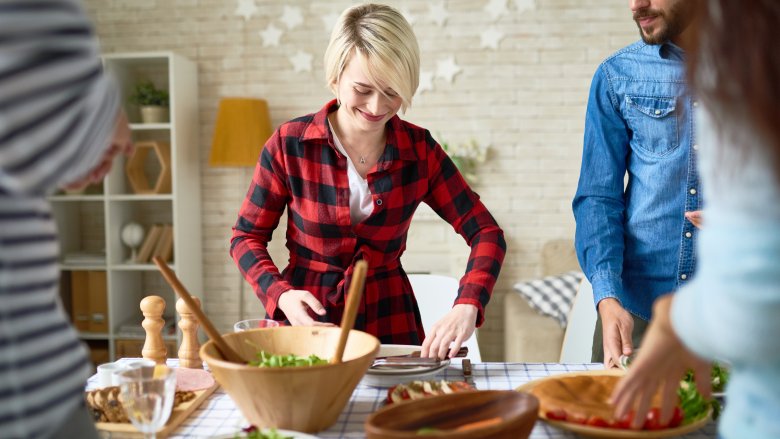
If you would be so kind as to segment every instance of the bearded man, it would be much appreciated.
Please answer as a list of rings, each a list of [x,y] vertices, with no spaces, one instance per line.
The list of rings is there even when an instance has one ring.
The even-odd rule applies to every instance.
[[[695,219],[702,204],[696,167],[696,142],[694,116],[698,106],[696,99],[688,94],[684,69],[685,49],[690,43],[696,0],[630,0],[630,8],[639,29],[641,40],[614,53],[599,66],[593,78],[587,108],[582,163],[577,192],[573,201],[573,209],[576,221],[576,246],[579,262],[592,286],[599,317],[594,334],[593,362],[603,362],[606,368],[618,366],[620,355],[630,355],[645,331],[655,299],[678,288],[693,277],[695,265]]]

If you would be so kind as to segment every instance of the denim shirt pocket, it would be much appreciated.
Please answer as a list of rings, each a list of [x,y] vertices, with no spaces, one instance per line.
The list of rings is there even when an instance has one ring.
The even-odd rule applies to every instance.
[[[679,144],[679,137],[678,124],[676,112],[676,99],[671,97],[630,96],[626,94],[625,98],[627,111],[626,118],[633,133],[634,142],[632,144],[653,156],[660,157],[666,156],[677,148]]]

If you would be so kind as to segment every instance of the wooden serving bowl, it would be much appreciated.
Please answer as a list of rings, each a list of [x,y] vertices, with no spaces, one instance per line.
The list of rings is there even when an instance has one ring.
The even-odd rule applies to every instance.
[[[216,380],[226,391],[248,421],[259,427],[270,427],[307,432],[316,432],[327,428],[335,422],[359,382],[373,361],[379,349],[379,340],[372,335],[352,329],[349,334],[342,363],[298,367],[262,368],[228,362],[222,359],[213,342],[207,342],[200,348],[200,356],[208,365]],[[274,354],[308,356],[313,354],[328,361],[334,355],[341,328],[319,327],[293,327],[289,326],[257,329],[222,335],[226,342],[245,361],[255,360],[258,349]]]
[[[368,439],[399,439],[429,437],[468,438],[513,438],[522,439],[528,437],[536,421],[539,402],[534,396],[523,392],[491,390],[449,394],[392,404],[370,415],[365,424],[365,429]],[[457,432],[458,427],[480,421],[492,419],[500,416],[500,422]],[[419,429],[434,428],[440,431],[434,433],[418,434]]]

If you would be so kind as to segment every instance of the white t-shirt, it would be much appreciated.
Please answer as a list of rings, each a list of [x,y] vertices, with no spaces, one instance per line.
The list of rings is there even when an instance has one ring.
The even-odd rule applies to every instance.
[[[351,159],[336,134],[334,130],[331,130],[336,148],[347,158],[347,171],[350,190],[350,212],[351,220],[353,225],[362,221],[372,213],[373,209],[373,200],[369,189],[367,180],[360,175]]]

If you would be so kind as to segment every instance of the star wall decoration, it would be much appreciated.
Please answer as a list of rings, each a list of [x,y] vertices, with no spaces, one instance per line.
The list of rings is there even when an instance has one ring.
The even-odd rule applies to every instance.
[[[340,17],[340,14],[336,13],[330,13],[324,15],[320,17],[327,33],[330,34],[334,28]]]
[[[272,23],[264,30],[258,32],[263,40],[263,47],[275,47],[279,45],[280,38],[283,33],[283,31],[279,29]]]
[[[440,27],[444,26],[444,25],[449,17],[449,14],[446,9],[442,1],[435,3],[429,3],[429,7],[428,18]]]
[[[508,12],[507,5],[507,0],[489,0],[488,4],[482,9],[488,13],[492,21],[496,21],[502,16]]]
[[[313,55],[304,51],[298,50],[295,55],[288,57],[289,61],[293,64],[293,70],[295,73],[310,72],[312,71],[312,65]]]
[[[495,50],[499,48],[500,41],[505,37],[505,34],[494,27],[490,27],[482,32],[480,36],[481,40],[480,44],[480,48],[489,48]]]
[[[419,84],[417,90],[417,95],[424,93],[426,91],[434,91],[433,79],[434,81],[434,72],[426,71],[421,71],[419,78]]]
[[[236,9],[234,12],[235,15],[238,15],[243,17],[245,21],[248,21],[253,15],[257,13],[258,9],[257,5],[255,4],[255,0],[238,0]]]
[[[515,0],[515,5],[518,11],[518,12],[522,12],[530,10],[535,10],[536,8],[536,1],[534,0]]]
[[[280,19],[284,23],[288,30],[294,29],[303,23],[303,17],[302,13],[301,8],[297,7],[284,6],[283,13]]]
[[[436,77],[441,78],[451,83],[453,82],[455,76],[461,72],[462,70],[455,62],[454,56],[450,56],[450,57],[437,61],[436,73]]]

